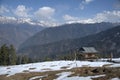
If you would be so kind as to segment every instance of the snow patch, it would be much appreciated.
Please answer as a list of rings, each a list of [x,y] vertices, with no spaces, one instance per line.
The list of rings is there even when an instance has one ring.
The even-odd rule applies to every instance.
[[[48,76],[46,75],[44,76],[36,76],[29,79],[29,80],[33,80],[37,79],[42,80],[42,78]]]
[[[17,73],[21,73],[32,72],[38,72],[53,71],[58,70],[71,69],[77,67],[82,67],[86,65],[89,67],[103,67],[103,65],[108,65],[112,63],[107,62],[96,62],[82,61],[48,61],[50,62],[45,62],[33,63],[21,65],[7,66],[0,66],[0,75],[6,75],[7,74],[9,76],[13,75]],[[114,64],[109,67],[120,67],[120,64],[113,63]]]
[[[68,76],[72,74],[72,72],[63,72],[56,75],[60,76],[56,79],[53,80],[62,80]]]
[[[113,78],[110,80],[120,80],[120,78]]]
[[[83,77],[75,76],[71,77],[65,76],[70,74],[67,73],[66,75],[62,74],[63,75],[58,78],[54,80],[92,80],[92,78],[96,78],[105,76],[106,75],[101,75],[91,76]]]

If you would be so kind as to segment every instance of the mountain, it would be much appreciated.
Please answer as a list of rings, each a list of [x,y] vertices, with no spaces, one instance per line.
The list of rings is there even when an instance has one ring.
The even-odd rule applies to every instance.
[[[6,23],[19,24],[27,23],[31,25],[37,25],[45,27],[54,27],[58,25],[57,23],[51,22],[40,21],[34,20],[30,18],[23,18],[11,17],[0,15],[0,25],[2,22],[2,24]]]
[[[33,25],[26,23],[13,23],[15,24],[11,23],[0,23],[0,46],[4,44],[13,44],[17,49],[21,43],[22,43],[27,39],[32,36],[36,33],[42,30],[43,29],[45,29],[41,26],[37,25]]]
[[[62,40],[69,39],[73,39],[83,37],[88,35],[95,34],[101,31],[108,29],[112,27],[114,27],[115,24],[111,23],[106,23],[102,22],[104,23],[87,24],[82,24],[78,23],[74,24],[76,23],[72,24],[68,24],[62,25],[57,27],[47,28],[39,32],[25,41],[23,44],[21,44],[20,48],[29,47],[27,46],[41,45],[50,43]]]
[[[120,31],[120,26],[111,28],[109,27],[110,29],[103,31],[102,31],[103,29],[101,30],[102,32],[97,33],[96,31],[94,34],[83,37],[78,38],[74,39],[68,39],[54,42],[46,44],[40,45],[42,44],[33,45],[26,47],[24,47],[18,50],[19,53],[25,54],[30,56],[35,57],[43,58],[47,56],[52,57],[52,58],[58,56],[58,55],[67,54],[72,50],[73,51],[83,46],[92,46],[97,48],[97,51],[98,49],[101,53],[105,54],[103,53],[108,53],[113,52],[117,50],[116,55],[114,56],[119,55],[120,51],[119,49],[120,45],[120,39],[119,35]],[[63,34],[63,36],[65,35],[67,34]],[[94,25],[93,23],[92,25]],[[87,28],[89,27],[85,27]],[[90,29],[86,29],[88,30]],[[99,27],[100,29],[100,26]],[[98,34],[95,34],[96,33]]]

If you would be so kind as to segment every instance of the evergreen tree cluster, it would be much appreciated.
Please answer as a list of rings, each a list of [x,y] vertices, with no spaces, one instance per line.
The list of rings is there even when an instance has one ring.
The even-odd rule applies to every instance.
[[[26,55],[22,55],[18,56],[16,55],[16,51],[13,45],[8,46],[5,44],[1,46],[0,49],[0,65],[10,65],[23,64],[34,62],[36,61],[34,59],[34,61]]]
[[[16,53],[15,49],[13,45],[10,45],[9,47],[5,44],[1,46],[0,49],[0,65],[15,65],[16,64],[17,56],[16,58]]]
[[[17,55],[17,59],[16,63],[17,65],[21,64],[25,64],[29,63],[38,62],[36,61],[35,60],[30,58],[26,55],[19,55],[18,57]]]

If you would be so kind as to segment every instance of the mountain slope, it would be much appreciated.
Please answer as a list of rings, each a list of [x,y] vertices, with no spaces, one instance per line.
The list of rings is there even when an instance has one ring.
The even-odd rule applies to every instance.
[[[69,39],[73,39],[83,37],[88,35],[97,33],[104,30],[108,29],[112,27],[114,27],[115,24],[109,23],[103,23],[87,24],[81,24],[75,23],[77,24],[68,24],[57,27],[44,29],[44,30],[39,32],[35,35],[25,41],[20,47],[20,48],[29,47],[27,46],[41,45],[50,43],[62,40]]]
[[[14,24],[10,23],[3,23],[5,24],[1,23],[0,26],[0,42],[1,46],[3,44],[12,44],[17,48],[18,48],[20,44],[26,40],[28,38],[32,36],[39,31],[40,31],[44,28],[43,27],[34,25],[31,25],[27,23],[16,24],[18,23],[15,24],[14,22]]]
[[[99,33],[87,36],[82,38],[72,39],[63,40],[56,42],[50,43],[43,45],[36,45],[27,47],[20,49],[19,48],[19,53],[27,54],[28,55],[33,57],[33,56],[37,57],[41,57],[42,58],[48,56],[53,58],[59,55],[66,54],[70,53],[68,52],[72,50],[73,51],[83,46],[92,46],[97,48],[97,50],[101,51],[99,52],[103,54],[108,53],[115,53],[114,56],[116,57],[120,56],[120,48],[119,50],[120,44],[120,26],[117,27],[113,28],[112,28],[105,31],[103,31]]]

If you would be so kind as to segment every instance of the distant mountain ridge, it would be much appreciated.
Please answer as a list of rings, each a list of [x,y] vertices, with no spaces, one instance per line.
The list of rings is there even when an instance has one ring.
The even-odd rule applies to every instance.
[[[17,48],[18,48],[20,44],[26,40],[27,38],[32,36],[36,33],[44,29],[42,26],[32,25],[31,25],[27,23],[16,24],[10,23],[0,23],[0,45],[1,43],[0,47],[2,44],[12,44]]]
[[[29,18],[20,18],[12,17],[4,16],[0,15],[0,24],[10,24],[8,23],[13,24],[18,24],[16,25],[21,24],[22,24],[26,23],[30,25],[38,26],[49,27],[53,27],[59,25],[56,23],[51,23],[47,22],[49,23],[42,21],[33,20]]]
[[[74,39],[76,38],[72,39],[67,39],[54,42],[53,42],[46,44],[39,44],[33,45],[26,47],[20,48],[18,52],[24,54],[26,54],[33,57],[34,55],[34,57],[38,57],[42,58],[46,56],[52,57],[60,55],[69,53],[69,51],[77,49],[83,46],[92,46],[96,48],[98,49],[96,50],[98,50],[104,54],[105,53],[113,52],[117,50],[118,51],[115,55],[115,56],[120,54],[119,51],[120,53],[119,47],[120,47],[119,43],[120,39],[119,37],[114,37],[114,35],[120,33],[120,26],[116,27],[114,27],[110,25],[110,27],[107,27],[107,25],[105,30],[104,28],[104,31],[102,31],[103,29],[101,31],[103,32],[98,31],[100,32],[99,33],[97,32],[93,33],[95,34],[88,35],[83,37],[84,36]],[[115,45],[117,45],[117,49],[116,47],[114,48]],[[116,40],[111,42],[110,42],[111,40]],[[108,49],[111,48],[110,50]],[[104,26],[105,28],[105,24]],[[103,26],[101,27],[103,28]],[[107,48],[108,47],[110,48]],[[113,48],[115,49],[112,49]]]
[[[101,31],[111,28],[115,26],[116,25],[112,23],[108,23],[102,22],[104,23],[87,24],[73,23],[75,24],[67,24],[52,28],[48,28],[41,31],[36,34],[28,39],[22,44],[21,44],[20,48],[27,47],[27,46],[42,45],[58,41],[68,39],[73,39],[82,37],[87,36],[93,34],[95,34]]]

